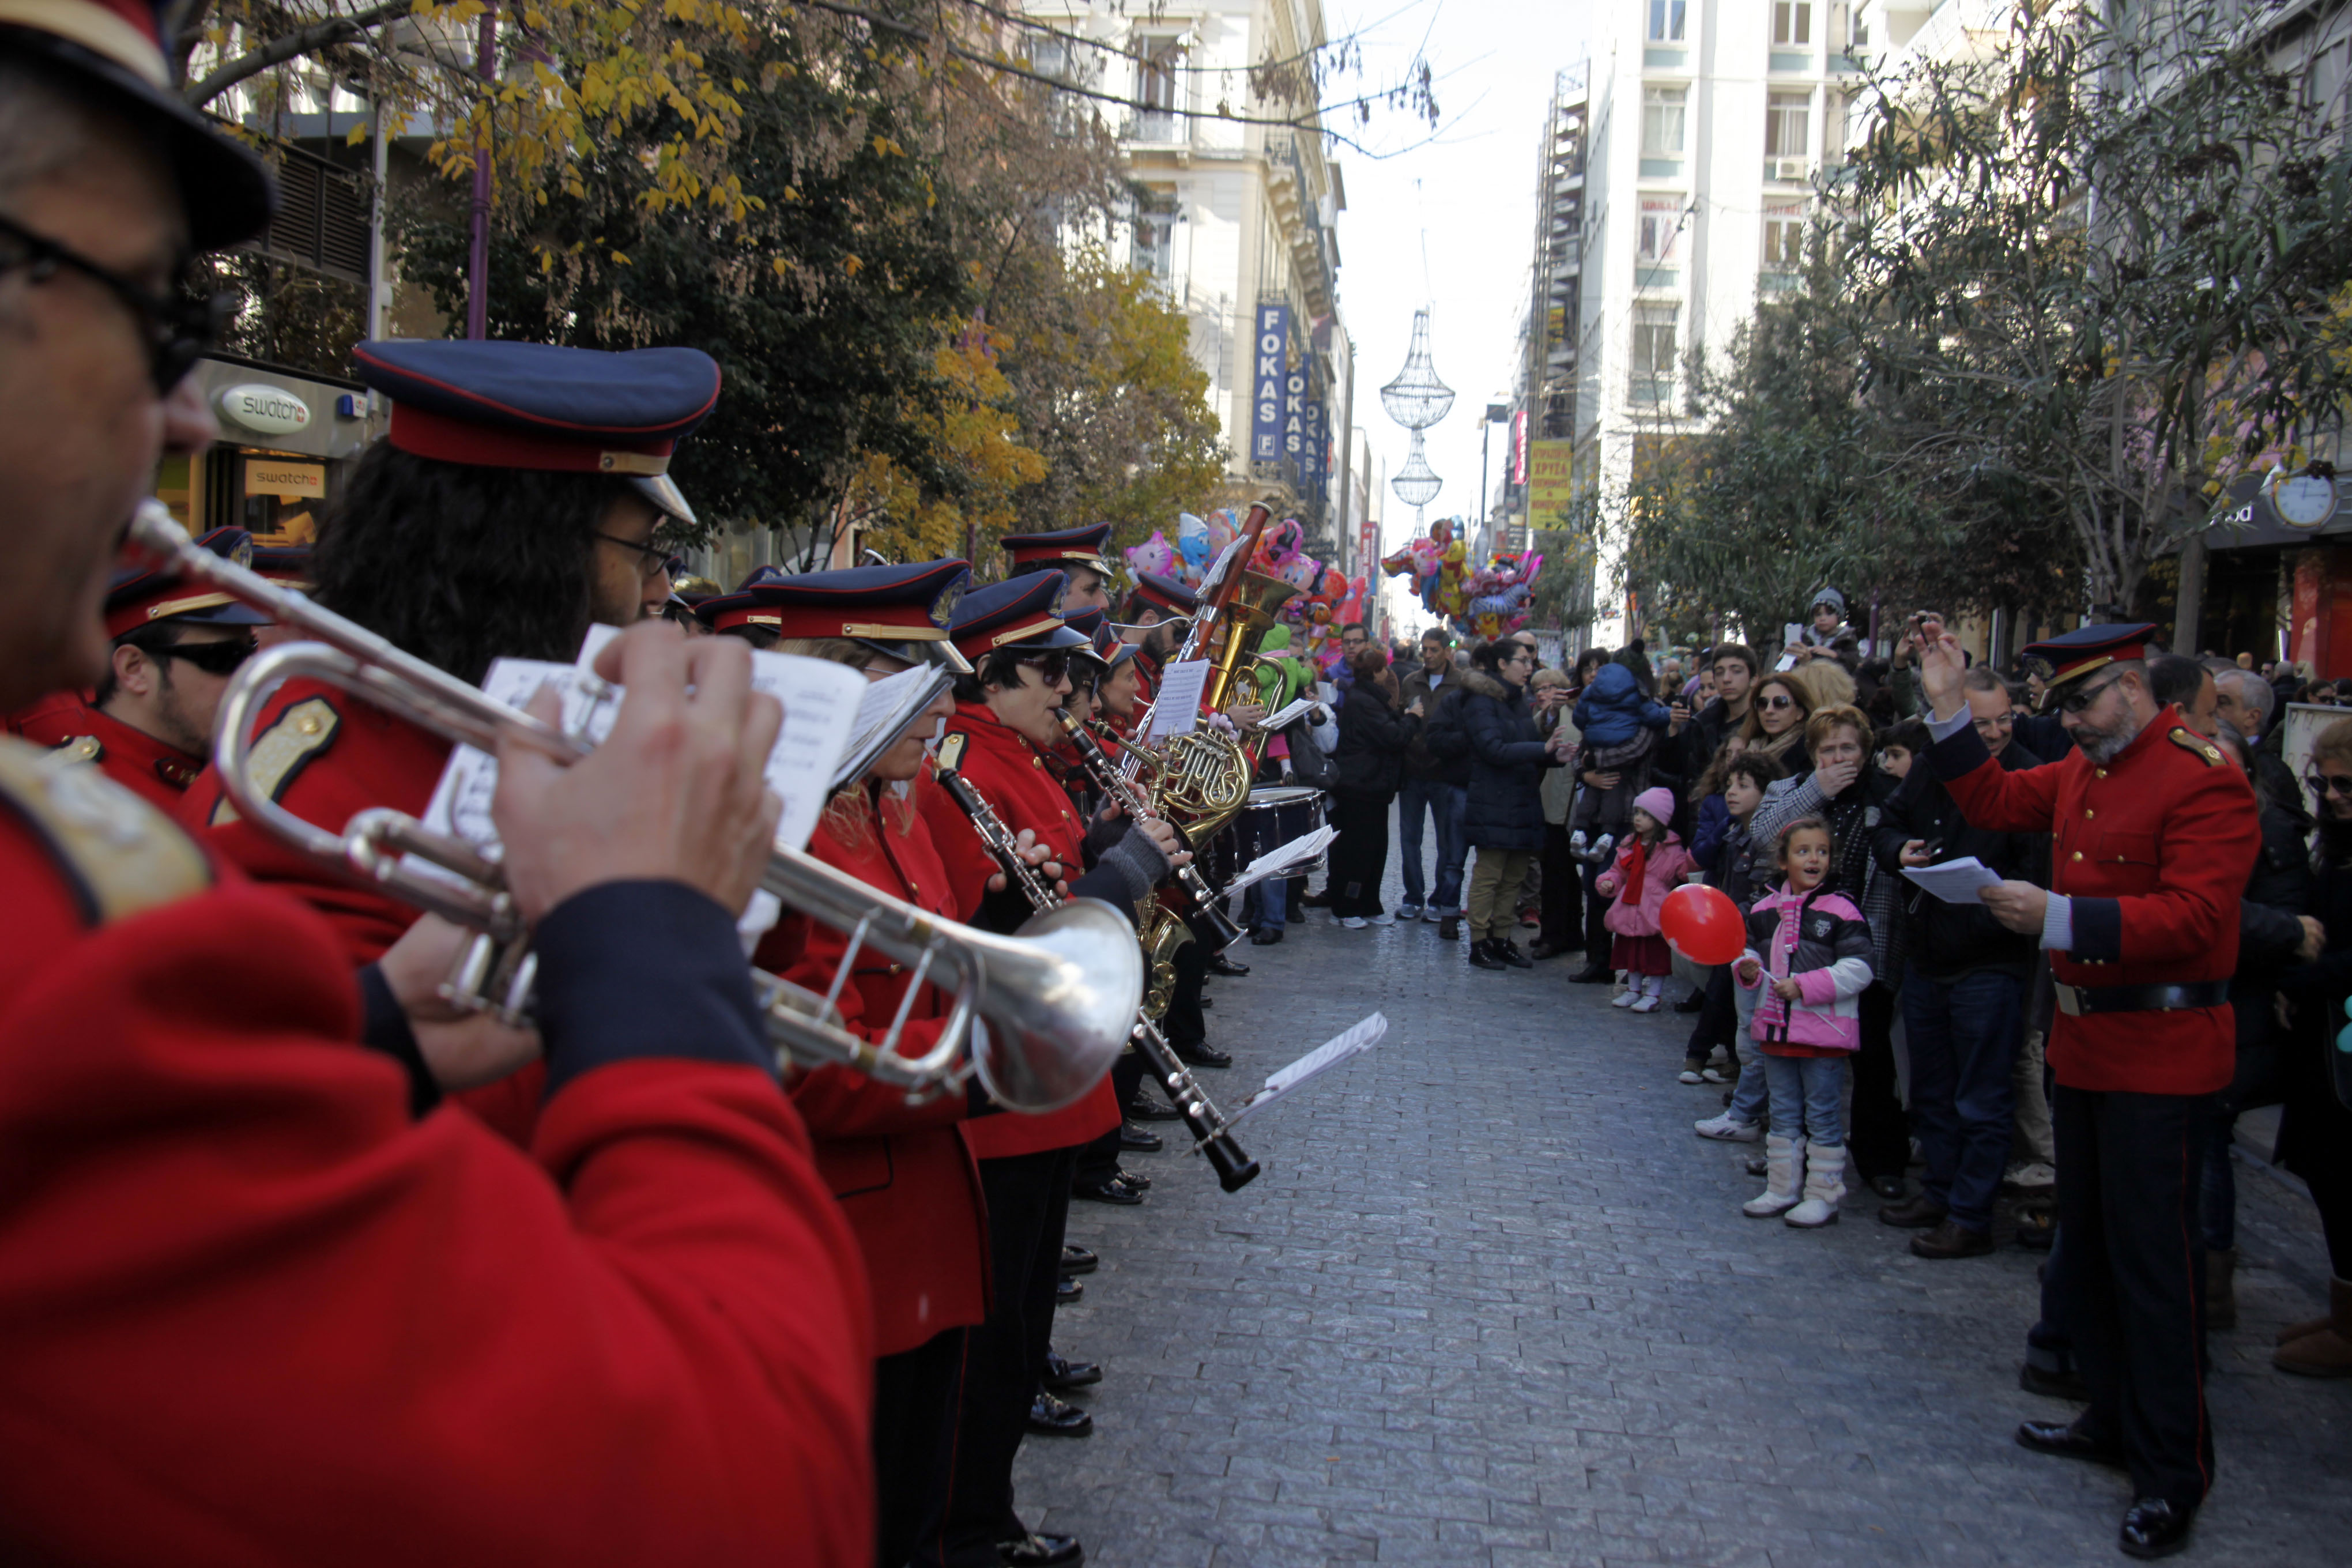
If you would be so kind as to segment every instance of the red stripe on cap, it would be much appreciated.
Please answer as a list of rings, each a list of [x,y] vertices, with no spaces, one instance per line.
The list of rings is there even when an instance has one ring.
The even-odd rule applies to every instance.
[[[160,47],[162,42],[156,9],[151,5],[136,0],[94,0],[100,8],[114,14]]]
[[[492,426],[454,419],[395,402],[386,438],[395,448],[421,457],[471,466],[556,471],[607,471],[604,454],[619,451],[664,459],[675,450],[676,440],[617,440],[600,434],[592,438]]]

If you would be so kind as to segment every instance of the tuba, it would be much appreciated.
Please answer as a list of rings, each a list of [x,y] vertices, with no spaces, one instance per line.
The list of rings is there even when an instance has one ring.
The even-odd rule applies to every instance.
[[[1225,731],[1208,728],[1170,737],[1156,752],[1155,805],[1196,842],[1213,835],[1246,805],[1257,763],[1257,747]],[[1239,569],[1237,589],[1223,601],[1216,616],[1223,640],[1215,649],[1201,699],[1202,713],[1221,712],[1232,699],[1243,668],[1254,666],[1258,647],[1276,622],[1281,607],[1300,592],[1292,584],[1265,574]]]
[[[911,1104],[958,1091],[975,1075],[998,1101],[1018,1111],[1048,1111],[1074,1102],[1095,1085],[1124,1048],[1142,988],[1141,958],[1124,916],[1103,903],[1077,900],[1039,916],[1011,939],[976,931],[889,897],[781,841],[772,846],[761,885],[790,907],[850,935],[848,952],[824,996],[755,970],[752,977],[780,1061],[805,1068],[838,1064],[905,1091]],[[298,676],[334,685],[449,740],[489,751],[511,737],[570,763],[591,749],[588,741],[517,710],[311,600],[194,545],[160,502],[141,505],[129,531],[132,544],[158,563],[265,611],[314,640],[276,646],[246,661],[224,694],[213,757],[228,799],[248,820],[316,859],[478,932],[442,993],[452,1003],[511,1017],[528,1016],[535,966],[528,932],[495,865],[468,846],[384,807],[362,811],[339,833],[299,818],[253,785],[248,767],[253,726],[270,690]],[[907,1006],[880,1040],[868,1040],[841,1026],[835,1004],[865,947],[910,967],[909,1003],[926,982],[950,989],[955,1000],[935,1046],[919,1058],[897,1053]]]

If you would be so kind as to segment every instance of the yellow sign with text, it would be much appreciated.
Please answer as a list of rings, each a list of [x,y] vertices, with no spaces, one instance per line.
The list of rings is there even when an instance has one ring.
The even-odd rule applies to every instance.
[[[1570,505],[1573,496],[1573,442],[1567,439],[1538,439],[1528,445],[1528,506],[1529,523],[1536,529],[1559,527],[1561,516]]]

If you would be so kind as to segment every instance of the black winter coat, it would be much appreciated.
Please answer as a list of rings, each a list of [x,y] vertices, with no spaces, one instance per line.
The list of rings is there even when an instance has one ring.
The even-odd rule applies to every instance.
[[[1483,671],[1474,670],[1466,677],[1459,712],[1471,752],[1465,819],[1465,841],[1474,847],[1540,852],[1546,827],[1540,793],[1542,769],[1559,764],[1541,738],[1524,688],[1514,688]]]
[[[1402,784],[1408,747],[1422,721],[1398,711],[1376,684],[1360,680],[1349,689],[1339,712],[1339,740],[1333,758],[1338,775],[1334,789],[1339,793],[1385,799],[1392,797]]]
[[[1937,862],[1973,857],[2003,878],[2048,886],[2048,836],[1991,831],[1968,823],[1941,781],[1924,763],[1916,763],[1884,806],[1872,846],[1882,871],[1899,879],[1901,847],[1912,838],[1928,842]],[[1906,881],[1898,883],[1909,940],[1906,953],[1929,977],[1948,981],[1969,971],[1998,966],[2024,977],[2036,958],[2039,943],[2033,935],[2008,931],[1982,905],[1950,904]],[[2005,772],[2042,766],[2043,761],[2013,740],[1995,759]]]
[[[2231,984],[2231,1000],[2236,1025],[2236,1042],[2241,1054],[2264,1043],[2275,1030],[2273,1003],[2282,973],[2299,962],[2297,954],[2305,935],[2300,921],[2312,899],[2313,879],[2305,843],[2305,823],[2293,811],[2268,798],[2261,805],[2262,846],[2241,903],[2239,961]]]

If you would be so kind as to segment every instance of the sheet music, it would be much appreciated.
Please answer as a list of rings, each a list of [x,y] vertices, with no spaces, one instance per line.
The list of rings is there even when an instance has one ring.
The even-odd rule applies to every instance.
[[[1906,879],[1948,904],[1979,905],[1978,889],[1997,885],[2002,880],[1999,874],[1972,857],[1966,857],[1922,868],[1903,868],[1902,874]]]
[[[1201,697],[1213,663],[1205,658],[1170,664],[1163,668],[1156,697],[1148,740],[1156,741],[1170,735],[1189,733],[1198,727]]]
[[[1255,1093],[1228,1120],[1228,1128],[1237,1125],[1255,1111],[1274,1103],[1315,1078],[1370,1050],[1384,1037],[1389,1025],[1383,1015],[1376,1012],[1334,1038],[1269,1076],[1264,1088]]]
[[[1248,542],[1245,535],[1237,535],[1221,552],[1205,574],[1196,592],[1197,599],[1204,609],[1211,595],[1232,567],[1235,557]]]
[[[1313,860],[1337,836],[1337,828],[1325,826],[1280,846],[1252,861],[1224,887],[1227,895],[1243,890],[1270,877],[1285,874],[1294,867]]]
[[[1262,728],[1271,731],[1278,731],[1287,727],[1318,705],[1317,700],[1310,698],[1299,698],[1279,709],[1262,721]]]
[[[851,726],[849,742],[835,766],[830,785],[837,790],[863,774],[883,752],[902,737],[936,697],[952,684],[953,675],[943,668],[919,664],[878,681],[868,681]],[[934,736],[943,721],[932,721]]]

